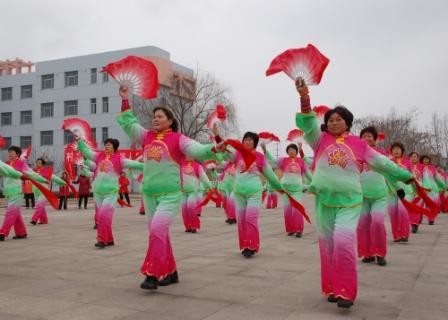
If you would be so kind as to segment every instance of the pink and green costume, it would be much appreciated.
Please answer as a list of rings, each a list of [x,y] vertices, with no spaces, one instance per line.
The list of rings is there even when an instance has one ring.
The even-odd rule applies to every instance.
[[[315,113],[310,111],[309,95],[301,98],[302,109],[306,113],[297,113],[296,122],[298,128],[304,131],[304,138],[314,151],[313,173],[313,179],[308,191],[316,194],[315,203],[315,210],[321,260],[321,287],[324,295],[333,295],[347,300],[354,301],[357,294],[357,276],[355,246],[356,238],[356,230],[363,203],[363,197],[361,183],[361,163],[367,162],[372,169],[381,173],[391,180],[408,180],[412,178],[411,174],[405,170],[401,169],[388,159],[368,146],[366,142],[357,137],[346,133],[340,136],[335,136],[327,132],[321,132]]]
[[[415,164],[411,164],[412,172],[416,180],[422,185],[423,171],[423,165],[419,163]],[[411,225],[418,225],[421,223],[422,219],[422,215],[411,212],[409,212],[409,220]],[[415,193],[414,195],[413,193],[414,197],[415,199]]]
[[[429,164],[422,164],[422,186],[427,189],[429,189],[428,195],[434,203],[436,203],[440,209],[440,199],[439,194],[445,190],[447,186],[444,179],[433,165]],[[435,216],[434,218],[428,219],[431,224],[435,221]]]
[[[207,176],[201,164],[196,161],[190,161],[184,160],[181,165],[182,175],[183,180],[182,211],[183,222],[186,230],[200,230],[199,205],[202,200],[199,193],[200,184],[203,183],[206,191],[211,189],[212,185]]]
[[[407,185],[402,182],[398,182],[394,183],[388,180],[388,186],[390,190],[388,198],[388,208],[393,238],[396,242],[408,239],[410,234],[410,224],[409,213],[397,195],[396,191],[401,188],[405,193],[405,200],[412,201],[415,195],[414,189],[411,185]],[[408,159],[394,158],[391,160],[399,166],[399,167],[412,173],[412,165]]]
[[[295,200],[300,201],[303,195],[304,181],[310,182],[312,178],[306,164],[302,158],[298,157],[283,157],[276,160],[274,159],[269,151],[266,151],[266,157],[273,168],[279,169],[281,173],[281,182],[284,188]],[[303,216],[296,208],[292,207],[287,196],[283,194],[283,207],[285,227],[287,233],[289,234],[298,232],[302,233],[304,229],[304,221]]]
[[[358,257],[375,257],[373,256],[385,257],[387,253],[387,239],[384,221],[385,214],[387,210],[387,201],[389,190],[384,176],[372,169],[369,164],[363,163],[361,178],[361,185],[363,197],[363,203],[357,229]],[[381,149],[374,147],[377,152],[383,154]]]
[[[95,205],[97,209],[96,213],[97,217],[95,220],[98,225],[97,230],[97,241],[107,245],[114,244],[114,239],[112,229],[113,218],[115,207],[117,203],[119,186],[118,180],[124,168],[129,168],[139,170],[143,170],[143,164],[137,161],[129,160],[117,153],[111,154],[107,154],[103,151],[92,151],[82,140],[78,140],[78,149],[86,159],[93,161],[96,165],[93,184],[93,190]]]
[[[233,195],[236,205],[236,212],[238,227],[239,246],[240,250],[248,249],[257,252],[259,251],[260,245],[258,219],[260,210],[263,186],[261,176],[265,177],[269,183],[271,183],[275,190],[283,190],[283,187],[262,153],[255,151],[256,159],[249,169],[242,172],[245,168],[245,164],[239,152],[235,151],[232,155],[232,160],[235,164],[235,177]]]
[[[220,191],[222,195],[223,199],[223,206],[228,220],[236,220],[236,207],[233,192],[235,180],[235,165],[232,161],[228,161],[225,165],[223,171],[221,175],[221,181],[222,179],[221,185],[222,187]]]
[[[266,208],[268,209],[272,209],[277,208],[278,204],[278,196],[276,192],[275,193],[275,189],[268,181],[267,183],[267,199]]]
[[[32,179],[41,183],[45,183],[48,181],[42,177],[30,168],[24,161],[18,159],[5,162],[0,162],[0,174],[5,176],[4,179],[4,186],[3,193],[7,202],[7,206],[2,227],[0,229],[0,235],[8,236],[12,227],[14,227],[16,236],[23,236],[27,234],[26,228],[21,213],[21,206],[23,197],[22,184],[22,180],[19,178],[24,174],[29,175]]]
[[[48,218],[46,209],[45,205],[47,200],[40,190],[33,185],[33,192],[36,199],[35,211],[32,217],[31,221],[35,223],[48,224]],[[66,184],[64,180],[57,176],[53,174],[47,176],[47,174],[51,169],[43,167],[39,168],[36,167],[34,170],[37,174],[41,175],[46,181],[45,185],[48,189],[48,183],[53,182],[61,186]]]
[[[164,133],[146,129],[141,126],[133,112],[129,108],[128,100],[123,100],[122,113],[118,115],[117,122],[133,142],[137,142],[142,145],[144,152],[144,165],[142,191],[143,200],[148,220],[149,244],[145,259],[141,267],[141,271],[144,275],[153,276],[160,279],[176,271],[176,265],[169,236],[169,226],[178,212],[182,196],[181,164],[185,159],[185,155],[200,161],[216,158],[212,150],[212,145],[202,145],[179,133],[168,130]]]

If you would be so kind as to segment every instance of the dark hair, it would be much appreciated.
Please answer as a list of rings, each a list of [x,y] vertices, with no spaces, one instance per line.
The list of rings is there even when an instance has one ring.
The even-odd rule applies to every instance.
[[[42,157],[38,158],[36,160],[36,164],[37,162],[37,161],[41,161],[43,166],[45,166],[46,162],[45,161]]]
[[[251,132],[249,131],[245,133],[242,140],[244,141],[247,138],[249,138],[253,140],[254,144],[254,148],[256,148],[258,144],[259,140],[259,137],[257,133]]]
[[[170,127],[173,132],[178,132],[178,130],[179,126],[177,121],[174,116],[173,112],[167,108],[163,107],[157,107],[153,109],[153,116],[156,112],[157,111],[162,111],[169,120],[172,120],[172,123]]]
[[[427,155],[423,155],[420,157],[420,161],[419,159],[420,163],[424,164],[423,163],[423,161],[425,158],[429,160],[429,163],[431,163],[431,158]]]
[[[373,126],[368,126],[364,128],[363,128],[360,133],[360,138],[362,138],[362,137],[365,133],[369,133],[373,135],[375,141],[376,141],[378,137],[378,133],[377,129]]]
[[[108,144],[106,143],[111,143],[113,145],[114,151],[118,151],[117,150],[119,146],[119,141],[117,139],[109,138],[104,141],[104,145]]]
[[[415,154],[415,156],[416,154],[418,158],[419,156],[420,155],[416,152],[414,151],[410,153],[409,152],[409,157],[410,157]]]
[[[295,150],[297,155],[299,151],[297,145],[293,143],[291,144],[289,144],[286,148],[286,152],[287,154],[290,148],[291,148]]]
[[[406,154],[405,153],[405,148],[403,144],[404,143],[399,142],[395,142],[391,145],[390,149],[392,152],[392,149],[396,147],[401,149],[402,155]]]
[[[332,109],[331,109],[325,113],[324,118],[324,123],[321,127],[322,132],[323,131],[327,131],[328,127],[328,122],[331,116],[335,113],[339,114],[344,120],[348,128],[349,132],[351,128],[353,123],[354,117],[353,115],[346,107],[342,106],[338,106]]]
[[[8,153],[10,151],[14,151],[19,158],[22,152],[21,148],[17,146],[12,146],[8,149]]]

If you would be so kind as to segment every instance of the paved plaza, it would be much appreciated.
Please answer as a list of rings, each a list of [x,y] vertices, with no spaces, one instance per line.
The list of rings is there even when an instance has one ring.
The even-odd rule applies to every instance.
[[[389,241],[388,265],[384,267],[358,262],[359,278],[358,299],[351,310],[340,310],[320,295],[320,271],[316,230],[312,225],[307,225],[302,239],[285,236],[281,209],[269,210],[263,209],[260,216],[261,252],[251,259],[244,259],[238,251],[236,226],[225,225],[223,209],[208,207],[204,210],[201,230],[198,234],[185,233],[179,214],[171,227],[171,236],[181,282],[150,292],[141,290],[139,286],[144,277],[139,274],[139,268],[146,252],[147,244],[146,218],[137,213],[139,201],[134,198],[135,208],[117,209],[114,222],[115,246],[100,250],[94,248],[93,210],[72,209],[60,212],[49,210],[49,225],[28,226],[28,240],[12,240],[11,236],[4,242],[0,242],[0,320],[44,319],[49,320],[155,319],[159,320],[176,319],[188,320],[251,319],[394,319],[413,320],[448,319],[448,215],[440,215],[435,226],[422,225],[418,234],[412,235],[409,244],[397,244]],[[308,195],[303,199],[307,208],[312,208],[312,197]],[[23,210],[26,221],[30,220],[31,210]],[[3,221],[4,208],[0,208],[0,216]]]

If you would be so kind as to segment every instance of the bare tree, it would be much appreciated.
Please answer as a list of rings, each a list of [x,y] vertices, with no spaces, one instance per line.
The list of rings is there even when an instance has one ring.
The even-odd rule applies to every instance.
[[[357,119],[354,122],[354,131],[358,132],[363,128],[367,126],[372,125],[376,127],[379,132],[384,132],[386,136],[385,140],[380,143],[380,146],[386,148],[395,142],[400,142],[404,144],[408,152],[415,151],[419,153],[432,154],[435,152],[436,148],[433,144],[431,133],[425,131],[419,130],[416,124],[418,113],[416,109],[404,114],[398,113],[392,108],[390,112],[387,115],[377,116],[372,115]]]
[[[214,111],[216,104],[223,104],[227,110],[227,119],[221,129],[223,136],[239,134],[239,127],[237,119],[236,108],[230,96],[230,91],[209,74],[195,77],[196,85],[195,89],[188,98],[181,94],[176,94],[176,90],[181,90],[175,82],[177,80],[173,78],[172,88],[161,87],[158,99],[150,100],[144,100],[132,95],[131,102],[135,112],[141,123],[144,127],[150,127],[152,119],[152,113],[154,108],[158,106],[163,106],[171,109],[179,123],[179,130],[187,136],[202,142],[207,142],[210,133],[207,127],[207,122],[209,114]]]

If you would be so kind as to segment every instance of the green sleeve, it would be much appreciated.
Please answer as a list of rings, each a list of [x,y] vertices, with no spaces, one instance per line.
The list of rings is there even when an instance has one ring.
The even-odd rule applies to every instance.
[[[199,169],[199,179],[203,184],[206,188],[208,190],[213,188],[213,187],[209,179],[202,166],[200,166]]]
[[[216,160],[216,154],[212,150],[213,144],[203,145],[187,137],[182,135],[179,140],[179,145],[180,149],[184,154],[189,156],[197,160],[202,162],[208,160]]]
[[[126,159],[123,159],[123,166],[126,168],[133,169],[139,171],[143,171],[144,165],[144,164],[138,161]]]
[[[83,156],[85,158],[93,161],[96,157],[96,152],[92,151],[84,142],[82,139],[79,139],[77,144],[77,148],[78,150]]]
[[[51,181],[54,182],[60,186],[62,186],[66,184],[66,182],[59,177],[53,174],[51,177]]]
[[[116,120],[119,125],[134,143],[137,142],[143,145],[148,130],[141,126],[132,110],[128,110],[123,112],[118,115]]]
[[[48,183],[48,181],[43,177],[30,168],[27,164],[24,173],[25,174],[34,180],[41,183]]]
[[[269,150],[266,149],[265,155],[266,159],[271,167],[274,169],[276,169],[278,168],[278,164],[277,162],[269,151]]]
[[[2,161],[0,161],[0,175],[15,179],[17,179],[21,178],[22,174],[22,173],[16,170],[7,164]]]
[[[399,166],[392,161],[387,158],[369,147],[366,147],[366,162],[371,166],[373,170],[383,175],[387,180],[393,184],[400,181],[405,182],[413,178],[413,174],[407,170]]]
[[[278,178],[272,169],[268,164],[266,161],[263,166],[263,174],[271,186],[276,190],[283,190],[283,187]]]
[[[437,172],[436,172],[435,176],[434,176],[436,184],[438,187],[440,191],[446,188],[447,187],[446,183],[441,175]]]
[[[320,141],[321,134],[321,130],[320,130],[315,112],[308,113],[296,113],[296,126],[304,132],[304,139],[311,147],[314,151],[316,149]]]

